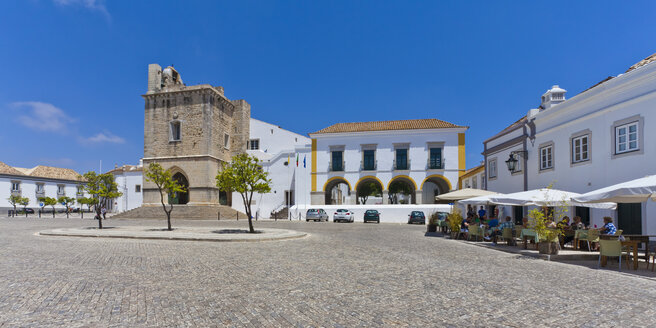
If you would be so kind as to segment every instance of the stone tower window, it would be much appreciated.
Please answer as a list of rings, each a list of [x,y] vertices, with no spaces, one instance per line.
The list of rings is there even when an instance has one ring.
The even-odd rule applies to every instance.
[[[229,136],[228,134],[224,134],[224,147],[227,149],[229,149]]]
[[[181,139],[181,125],[179,121],[173,121],[171,122],[170,123],[170,141],[180,141]]]

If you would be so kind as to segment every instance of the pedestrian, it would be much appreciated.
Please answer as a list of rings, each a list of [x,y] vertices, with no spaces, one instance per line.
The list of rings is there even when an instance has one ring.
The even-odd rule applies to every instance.
[[[484,208],[484,206],[480,206],[480,208],[478,212],[479,219],[480,218],[481,218],[485,216],[486,212]]]
[[[102,218],[104,220],[106,220],[106,213],[107,211],[105,207],[104,206],[101,208]]]

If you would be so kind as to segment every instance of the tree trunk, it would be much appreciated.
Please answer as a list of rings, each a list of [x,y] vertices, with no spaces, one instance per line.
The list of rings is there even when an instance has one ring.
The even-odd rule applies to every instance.
[[[14,205],[13,207],[14,209],[12,213],[12,217],[15,217],[16,213],[16,206]]]
[[[69,217],[69,209],[67,205],[66,210],[67,220]]]
[[[103,229],[102,222],[101,210],[100,207],[96,206],[95,206],[94,210],[98,221],[99,227],[99,229]]]
[[[170,205],[170,210],[168,211],[165,210],[167,217],[168,231],[172,231],[171,220],[170,214],[171,214],[172,209],[172,205]]]
[[[24,208],[26,219],[28,216],[26,209],[26,205]]]
[[[52,206],[53,214],[52,213],[53,216],[53,220],[55,217],[55,208],[56,207]]]

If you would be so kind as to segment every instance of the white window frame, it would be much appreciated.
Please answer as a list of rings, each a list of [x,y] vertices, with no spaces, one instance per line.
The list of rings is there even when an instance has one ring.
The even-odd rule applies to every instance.
[[[553,144],[552,144],[541,147],[540,146],[539,152],[540,156],[539,160],[540,166],[540,170],[544,170],[553,169],[554,165],[553,149],[554,150]]]
[[[497,176],[497,172],[498,168],[497,163],[497,159],[496,158],[488,160],[488,175],[489,179],[495,179]]]
[[[36,193],[44,193],[45,189],[45,184],[43,183],[36,183]]]
[[[181,141],[182,136],[181,131],[181,122],[177,120],[169,122],[169,141],[172,142],[176,142]],[[176,136],[175,129],[177,128],[177,139]]]
[[[260,148],[260,139],[250,139],[248,145],[248,149],[251,150],[259,150]],[[253,145],[254,141],[257,145],[258,146],[254,148]]]
[[[21,191],[20,186],[21,182],[19,181],[12,181],[11,184],[11,192],[19,192]]]
[[[57,195],[65,196],[65,185],[57,185]]]
[[[587,134],[572,138],[571,142],[572,156],[572,163],[579,163],[587,161],[590,159],[590,136]],[[575,143],[579,142],[578,147]],[[585,145],[585,151],[583,149]],[[579,159],[576,157],[579,156]]]
[[[473,176],[472,179],[472,188],[474,189],[478,189],[478,180],[476,176]]]
[[[142,189],[140,184],[136,184],[135,187],[135,193],[141,193]]]
[[[619,125],[615,127],[615,154],[620,154],[640,150],[640,126],[638,120],[630,123]],[[624,141],[621,141],[622,136],[619,132],[623,129],[625,130],[624,137],[625,137]],[[630,127],[635,127],[635,132],[630,132]],[[635,136],[635,140],[630,140],[632,134]],[[635,143],[635,147],[631,148],[631,143]],[[624,145],[626,149],[620,149]]]

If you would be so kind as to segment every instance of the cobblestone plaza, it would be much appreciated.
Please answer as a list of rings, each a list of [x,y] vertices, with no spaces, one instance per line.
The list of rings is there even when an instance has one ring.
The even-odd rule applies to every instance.
[[[36,236],[37,231],[52,228],[94,226],[94,220],[0,218],[0,327],[43,327],[54,326],[77,327],[219,327],[230,326],[267,327],[438,326],[583,327],[616,326],[635,327],[656,325],[656,281],[624,272],[591,269],[585,266],[551,262],[496,251],[442,238],[424,237],[425,227],[391,224],[344,224],[292,222],[257,222],[256,227],[282,228],[309,232],[309,237],[285,241],[233,243]],[[165,225],[165,221],[109,220],[107,226],[144,225]],[[220,226],[216,221],[174,221],[173,226]],[[222,222],[220,227],[246,227],[246,221]]]

